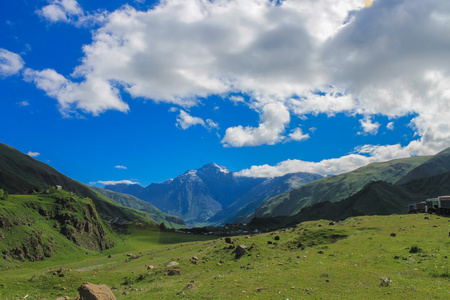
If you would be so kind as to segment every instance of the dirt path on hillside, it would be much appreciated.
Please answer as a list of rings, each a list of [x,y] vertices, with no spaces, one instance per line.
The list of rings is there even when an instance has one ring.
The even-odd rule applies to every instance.
[[[91,266],[77,269],[74,271],[78,271],[80,272],[92,270],[96,268],[97,268],[107,265],[117,263],[117,261],[113,261],[115,262],[110,262],[106,264],[103,264]]]

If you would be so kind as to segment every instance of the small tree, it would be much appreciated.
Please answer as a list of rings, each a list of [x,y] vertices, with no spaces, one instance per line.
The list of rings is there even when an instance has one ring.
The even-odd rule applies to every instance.
[[[0,199],[4,199],[4,190],[2,189],[0,189]]]
[[[8,199],[9,195],[8,191],[6,189],[4,192],[3,199],[6,200]]]

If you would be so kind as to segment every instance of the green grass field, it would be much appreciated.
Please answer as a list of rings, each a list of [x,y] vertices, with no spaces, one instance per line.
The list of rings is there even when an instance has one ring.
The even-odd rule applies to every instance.
[[[252,236],[233,237],[234,245],[247,245],[246,253],[238,259],[223,238],[161,232],[129,225],[127,234],[118,237],[114,248],[106,250],[102,253],[90,251],[77,247],[38,262],[6,262],[0,258],[0,299],[55,299],[62,296],[68,296],[72,299],[78,296],[77,288],[84,282],[107,284],[119,299],[311,299],[448,299],[450,295],[450,223],[449,218],[421,214],[415,215],[374,216],[351,218],[331,226],[329,221],[306,222],[285,230]],[[182,275],[167,276],[168,270],[177,268]],[[175,267],[166,267],[172,260],[180,264]],[[188,289],[187,284],[194,280],[195,289]],[[190,261],[194,255],[198,258],[197,264]],[[391,280],[382,286],[382,278]],[[151,270],[145,265],[153,265]]]

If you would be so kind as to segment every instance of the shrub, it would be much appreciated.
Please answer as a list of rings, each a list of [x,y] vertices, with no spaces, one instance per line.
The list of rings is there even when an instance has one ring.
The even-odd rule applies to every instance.
[[[409,251],[409,253],[417,253],[422,251],[423,250],[416,245],[415,245],[411,246],[411,247]]]

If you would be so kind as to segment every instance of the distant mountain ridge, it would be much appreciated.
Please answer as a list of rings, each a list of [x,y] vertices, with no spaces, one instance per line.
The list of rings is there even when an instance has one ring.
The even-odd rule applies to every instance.
[[[412,170],[426,162],[432,156],[417,156],[384,162],[373,163],[350,172],[325,178],[309,183],[268,200],[256,208],[254,212],[244,217],[238,218],[235,222],[249,222],[255,217],[262,218],[266,217],[289,216],[299,213],[302,208],[308,207],[321,202],[337,202],[347,198],[358,192],[368,184],[378,181],[383,181],[389,183],[395,183]]]
[[[150,203],[166,213],[181,217],[190,226],[219,225],[232,221],[231,215],[236,216],[240,215],[239,211],[246,205],[257,199],[261,202],[273,196],[312,181],[322,178],[321,174],[299,173],[289,174],[282,177],[266,178],[256,178],[239,176],[225,168],[214,163],[210,163],[196,170],[189,170],[174,179],[159,183],[153,183],[146,187],[135,185],[127,185],[121,184],[104,186],[109,190],[132,195]]]
[[[249,215],[235,221],[248,221],[254,226],[265,226],[273,228],[293,225],[305,221],[322,219],[335,220],[343,220],[348,217],[366,215],[378,215],[401,214],[407,213],[408,204],[423,201],[428,198],[434,198],[443,195],[450,195],[450,147],[433,156],[413,157],[400,162],[405,163],[409,161],[413,167],[408,171],[405,167],[405,174],[399,178],[395,176],[390,178],[390,182],[379,180],[370,182],[348,197],[333,201],[319,201],[309,206],[304,206],[293,214],[274,216],[261,216]],[[350,176],[361,173],[356,170],[343,175]],[[345,189],[345,185],[337,185],[336,189]],[[390,161],[391,167],[397,165]],[[318,184],[320,180],[314,183],[308,185]],[[306,186],[297,189],[302,190]],[[342,183],[346,181],[341,178]],[[273,201],[271,198],[268,202]]]
[[[151,218],[159,224],[164,222],[166,227],[176,228],[177,227],[185,227],[185,222],[180,218],[176,216],[169,215],[162,212],[150,203],[143,201],[132,195],[115,192],[98,187],[90,187],[93,189],[107,197],[113,200],[120,205],[128,207],[142,211],[147,212]]]

